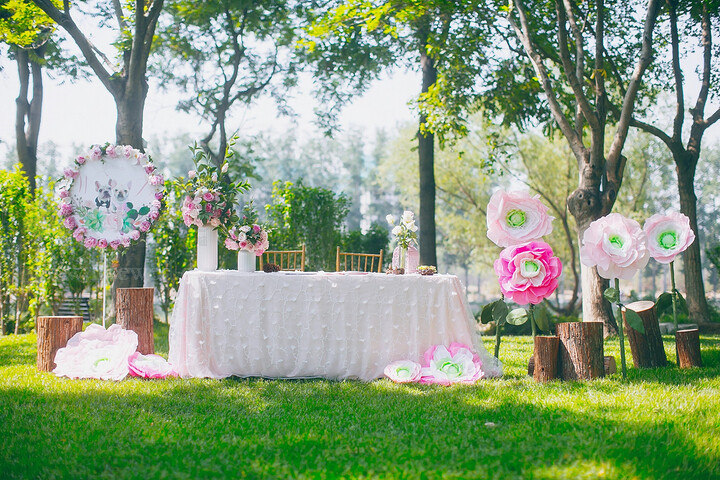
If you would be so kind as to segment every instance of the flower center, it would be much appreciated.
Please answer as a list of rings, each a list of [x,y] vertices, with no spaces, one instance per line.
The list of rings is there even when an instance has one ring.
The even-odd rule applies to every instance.
[[[396,374],[398,378],[408,378],[410,375],[410,370],[406,367],[401,367],[396,370]]]
[[[508,211],[506,218],[506,222],[509,227],[514,228],[520,228],[525,224],[526,220],[526,215],[524,211],[516,209]]]
[[[521,273],[523,277],[528,278],[534,278],[539,274],[541,269],[539,264],[536,260],[530,259],[524,259],[521,264]]]
[[[460,376],[462,372],[462,370],[458,364],[451,361],[446,361],[440,366],[440,370],[444,373],[449,377],[454,378]]]
[[[620,235],[614,234],[608,238],[610,244],[616,247],[621,249],[622,248],[624,244],[624,240]]]
[[[661,233],[658,237],[658,243],[661,248],[668,250],[670,250],[676,247],[678,242],[677,232],[673,231],[667,231]]]

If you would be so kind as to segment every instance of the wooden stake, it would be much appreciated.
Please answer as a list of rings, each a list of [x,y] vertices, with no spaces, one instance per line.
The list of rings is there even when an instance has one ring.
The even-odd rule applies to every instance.
[[[37,321],[37,358],[36,362],[38,370],[51,372],[56,366],[54,359],[56,354],[59,349],[65,347],[70,338],[82,330],[83,316],[40,316]]]
[[[559,339],[557,336],[535,336],[534,341],[534,353],[533,357],[535,366],[533,374],[533,379],[537,382],[546,382],[556,378],[557,376]]]
[[[116,292],[116,323],[126,329],[135,331],[138,336],[138,351],[145,355],[154,353],[153,319],[154,315],[153,306],[153,300],[154,288],[118,288]]]
[[[560,358],[558,369],[560,377],[564,380],[581,380],[599,378],[604,377],[603,332],[603,322],[568,322],[560,323],[556,326],[560,344],[559,349]]]
[[[675,335],[676,339],[676,346],[678,357],[678,364],[680,368],[702,367],[702,363],[699,338],[699,329],[678,330]]]
[[[630,327],[625,319],[625,312],[623,312],[623,318],[633,359],[633,363],[636,368],[648,368],[663,367],[667,366],[667,360],[656,314],[655,305],[653,301],[637,301],[625,306],[634,311],[639,315],[642,320],[645,331],[645,335]]]

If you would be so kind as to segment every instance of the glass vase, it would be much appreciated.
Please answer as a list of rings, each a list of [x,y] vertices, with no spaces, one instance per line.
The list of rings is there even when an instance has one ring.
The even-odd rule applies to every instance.
[[[218,262],[218,232],[212,226],[198,226],[197,245],[197,268],[201,271],[213,271],[217,270]]]
[[[256,271],[256,255],[252,252],[245,250],[238,250],[238,265],[237,270],[243,272],[252,272]]]
[[[417,248],[413,246],[409,246],[407,250],[406,257],[405,273],[417,273],[417,269],[419,265],[419,252]]]

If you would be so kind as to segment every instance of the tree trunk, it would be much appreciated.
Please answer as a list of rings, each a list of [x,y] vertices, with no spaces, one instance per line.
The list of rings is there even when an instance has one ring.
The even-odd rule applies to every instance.
[[[634,311],[639,315],[642,320],[645,331],[645,335],[639,332],[628,325],[626,320],[624,324],[633,359],[633,363],[636,368],[648,368],[663,367],[667,366],[667,360],[660,331],[654,304],[652,301],[639,301],[626,305],[626,308]]]
[[[701,257],[697,218],[697,198],[694,191],[694,180],[697,161],[692,159],[686,152],[683,159],[679,159],[674,155],[677,168],[678,186],[681,212],[689,218],[691,227],[695,233],[696,239],[690,247],[682,254],[684,270],[686,297],[690,318],[694,323],[703,324],[710,322],[709,308],[706,299],[702,271]]]
[[[427,121],[427,117],[421,113],[417,136],[418,140],[419,172],[419,194],[420,198],[419,223],[419,235],[420,265],[437,265],[435,215],[436,186],[434,175],[434,134],[423,130]],[[427,54],[427,36],[420,41],[420,59],[422,71],[422,93],[427,93],[430,87],[435,84],[437,77],[437,71],[433,59]]]
[[[537,382],[547,382],[557,377],[559,338],[556,336],[538,336],[534,337],[534,355],[533,353],[534,364],[533,379]]]
[[[603,337],[602,333],[603,327],[602,322],[569,322],[557,324],[557,332],[560,340],[559,353],[559,364],[558,369],[562,380],[578,380],[599,378],[604,375]]]
[[[154,353],[153,320],[154,316],[153,305],[153,300],[154,288],[122,288],[117,290],[116,295],[116,322],[125,329],[135,331],[138,336],[138,351],[145,355]]]
[[[37,327],[37,360],[36,362],[38,370],[50,372],[56,367],[54,360],[56,354],[59,349],[65,347],[69,339],[74,335],[82,330],[82,324],[83,320],[81,316],[43,316],[38,318]]]
[[[37,154],[40,124],[42,116],[43,89],[42,76],[42,65],[31,60],[28,50],[16,48],[15,53],[20,86],[19,94],[16,100],[16,143],[18,158],[23,170],[28,178],[31,194],[34,195],[36,184],[35,178],[37,173]],[[42,46],[32,51],[41,60],[44,56],[45,46]],[[30,82],[32,82],[32,99],[28,98],[30,90]]]
[[[701,353],[699,339],[699,329],[691,329],[689,330],[680,330],[675,333],[676,341],[676,347],[678,359],[678,366],[681,368],[702,367]]]

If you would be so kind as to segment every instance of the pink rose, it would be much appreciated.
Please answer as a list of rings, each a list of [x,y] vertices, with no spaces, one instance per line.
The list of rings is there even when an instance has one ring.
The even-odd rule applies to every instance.
[[[156,200],[162,200],[163,198],[163,193],[161,192],[156,192],[155,195],[154,194]],[[187,198],[189,198],[188,196]]]
[[[113,158],[117,156],[116,153],[116,146],[114,145],[108,145],[105,150],[105,153],[108,157]]]
[[[76,158],[76,162],[80,165],[82,165],[86,163],[86,157],[82,155],[80,155]]]
[[[129,234],[129,238],[133,240],[138,240],[140,237],[141,236],[140,231],[136,230],[132,230]]]
[[[253,228],[253,231],[257,233],[261,231],[261,227],[258,225],[254,224],[252,228]]]
[[[532,196],[527,192],[522,191],[516,192],[507,192],[501,189],[497,191],[491,196],[487,208],[487,237],[500,247],[507,247],[541,239],[552,232],[552,221],[554,217],[547,215],[548,208],[539,199],[538,195]]]
[[[155,168],[153,165],[149,164],[144,167],[145,172],[149,175],[153,173],[155,169]]]
[[[97,241],[95,238],[91,237],[87,237],[84,242],[84,246],[89,249],[94,247],[97,246]]]
[[[120,245],[120,241],[118,240],[112,240],[109,245],[113,250],[117,250],[117,249]]]
[[[74,179],[78,177],[79,173],[80,172],[76,170],[71,168],[65,168],[63,172],[64,176],[69,179]]]
[[[684,214],[677,212],[672,212],[666,215],[655,214],[646,220],[643,229],[647,237],[648,245],[648,249],[651,257],[663,264],[667,264],[673,261],[677,255],[686,250],[695,241],[695,234],[690,225],[689,218]]]
[[[96,145],[91,148],[90,158],[93,160],[99,160],[101,159],[103,155],[101,147],[97,145]]]
[[[85,229],[79,228],[72,233],[74,239],[79,242],[84,242],[84,239]]]
[[[583,235],[580,257],[582,263],[588,267],[596,266],[599,275],[604,278],[609,279],[617,278],[626,280],[630,279],[641,269],[645,267],[649,259],[649,252],[647,248],[647,238],[639,223],[615,212],[593,221]]]
[[[67,228],[72,230],[73,229],[77,226],[76,220],[75,220],[74,216],[67,216],[63,222],[63,225]]]
[[[205,201],[209,202],[214,200],[214,196],[213,193],[209,192],[205,192],[202,197]]]
[[[106,239],[102,238],[97,241],[97,247],[104,249],[105,248],[108,246],[108,243]]]
[[[494,263],[494,269],[498,276],[501,290],[506,297],[520,305],[538,304],[544,299],[549,297],[556,289],[558,285],[558,279],[562,271],[562,264],[559,258],[553,255],[551,247],[546,243],[540,241],[506,248],[501,252],[500,256]]]
[[[146,232],[150,229],[151,225],[150,222],[146,221],[142,221],[139,227],[140,231],[145,232]]]
[[[123,146],[123,153],[126,158],[129,158],[135,155],[135,150],[132,146],[128,145],[124,145],[126,146]]]
[[[214,227],[215,228],[219,227],[221,222],[220,221],[218,218],[211,218],[209,222],[210,226]]]
[[[161,174],[156,174],[158,175],[153,175],[149,177],[149,183],[154,186],[158,186],[163,184],[164,182],[164,176]]]
[[[208,203],[205,206],[205,211],[209,213],[210,212],[213,210],[212,204]]]
[[[61,199],[70,197],[69,196],[69,192],[70,191],[62,189],[64,190],[59,190],[58,194]]]
[[[188,170],[188,178],[190,179],[194,179],[196,175],[196,172],[194,170],[190,170],[189,172]]]
[[[158,210],[151,210],[147,217],[154,221],[158,219],[160,214]]]
[[[123,236],[121,240],[121,245],[126,248],[130,246],[131,242],[131,237],[129,236]],[[135,231],[132,232],[137,232],[138,237],[139,239],[139,232]]]
[[[66,217],[72,214],[73,210],[72,205],[68,203],[62,202],[64,203],[60,203],[59,213],[61,217]]]
[[[231,238],[226,238],[224,242],[225,247],[230,250],[237,250],[240,248],[239,247],[238,243]]]

